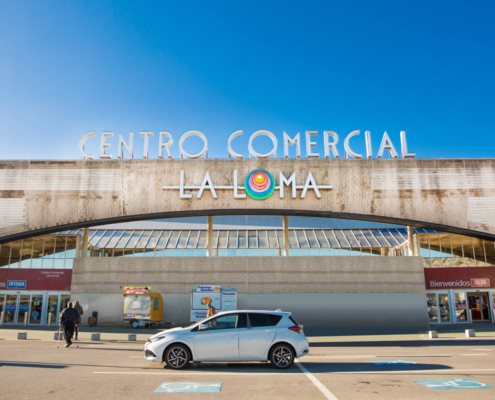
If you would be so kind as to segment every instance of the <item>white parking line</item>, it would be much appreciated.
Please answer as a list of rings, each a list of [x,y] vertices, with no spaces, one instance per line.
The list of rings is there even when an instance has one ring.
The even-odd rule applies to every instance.
[[[461,354],[464,356],[488,356],[488,354]]]
[[[296,374],[301,374],[301,372],[279,373],[275,372],[271,373],[265,373],[249,372],[245,373],[225,372],[155,372],[104,372],[94,371],[93,374],[107,374],[130,375],[175,375],[179,376],[192,375],[231,375],[235,376],[250,375],[250,376],[257,375],[283,375],[288,376]]]
[[[375,358],[379,356],[369,355],[365,355],[359,356],[361,355],[357,355],[355,356],[304,356],[304,360],[309,359],[318,358],[329,358],[333,359],[352,358]]]
[[[296,359],[295,362],[296,364],[301,370],[313,383],[322,393],[327,399],[332,400],[338,400],[317,378],[312,374]]]
[[[495,369],[440,369],[436,370],[418,370],[396,371],[378,371],[346,372],[321,372],[315,374],[410,374],[408,375],[425,374],[423,373],[430,374],[440,373],[444,374],[446,372],[452,373],[457,372],[480,372],[495,371]]]

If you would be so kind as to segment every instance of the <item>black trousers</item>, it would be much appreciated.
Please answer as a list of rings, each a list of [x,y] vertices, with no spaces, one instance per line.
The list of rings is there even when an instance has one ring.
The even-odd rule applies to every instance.
[[[78,340],[78,325],[75,325],[75,331],[74,329],[75,335],[75,340]]]
[[[67,344],[72,344],[71,339],[74,333],[74,329],[75,327],[74,323],[70,322],[65,322],[63,326],[63,328],[64,340],[65,340]]]

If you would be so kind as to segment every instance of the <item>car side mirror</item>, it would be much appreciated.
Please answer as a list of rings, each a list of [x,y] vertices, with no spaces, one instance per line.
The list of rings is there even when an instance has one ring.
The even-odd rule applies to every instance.
[[[209,328],[206,324],[200,324],[198,327],[198,331],[203,331],[207,330],[205,331],[209,330]]]

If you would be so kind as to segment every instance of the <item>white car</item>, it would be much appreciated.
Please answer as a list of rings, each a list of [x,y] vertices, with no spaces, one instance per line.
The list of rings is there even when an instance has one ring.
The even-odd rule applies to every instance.
[[[270,361],[274,367],[281,369],[289,368],[293,364],[294,359],[307,355],[309,351],[309,343],[303,332],[303,327],[296,322],[289,312],[275,311],[237,311],[220,312],[211,317],[185,328],[176,328],[161,332],[151,337],[144,347],[146,360],[157,362],[165,362],[171,369],[181,369],[187,367],[190,362],[245,361]]]

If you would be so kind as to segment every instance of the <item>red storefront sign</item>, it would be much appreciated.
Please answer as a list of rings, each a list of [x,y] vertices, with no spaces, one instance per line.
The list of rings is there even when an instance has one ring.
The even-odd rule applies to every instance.
[[[8,281],[26,281],[26,290],[50,291],[51,290],[71,290],[72,269],[20,269],[0,268],[0,290],[11,290],[16,291],[16,289],[8,289],[7,284]]]
[[[426,289],[459,289],[482,288],[492,288],[491,280],[491,276],[495,276],[495,267],[462,267],[458,268],[427,268],[424,270],[425,276]]]

